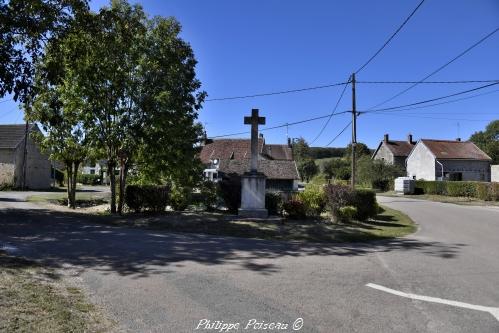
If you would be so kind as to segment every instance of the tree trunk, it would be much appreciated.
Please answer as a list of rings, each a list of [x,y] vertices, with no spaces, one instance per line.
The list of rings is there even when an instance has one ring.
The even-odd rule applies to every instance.
[[[124,199],[126,183],[127,174],[128,170],[128,166],[129,164],[127,159],[120,159],[120,176],[118,206],[118,212],[121,216],[123,209],[124,203]]]
[[[73,177],[72,182],[73,184],[71,189],[72,191],[72,208],[75,209],[76,207],[76,188],[77,178],[78,172],[79,162],[73,162]]]
[[[114,214],[116,213],[116,187],[115,166],[115,162],[110,160],[108,162],[108,170],[110,182],[111,197],[110,208],[111,213]]]
[[[70,163],[66,162],[66,166],[67,178],[66,183],[67,181],[67,204],[68,208],[71,208],[72,207],[71,202],[72,204],[71,200],[72,196],[71,197],[72,190],[71,192],[72,184],[72,163]]]

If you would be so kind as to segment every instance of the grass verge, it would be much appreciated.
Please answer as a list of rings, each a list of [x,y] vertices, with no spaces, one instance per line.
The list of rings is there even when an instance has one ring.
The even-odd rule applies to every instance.
[[[380,193],[381,196],[398,197],[417,199],[439,202],[446,203],[451,203],[460,205],[479,206],[499,206],[499,201],[486,201],[468,197],[455,197],[440,195],[431,195],[427,194],[413,195],[400,195],[395,193],[394,191],[388,192]]]
[[[45,268],[33,262],[20,258],[8,255],[0,251],[0,332],[105,332],[113,325],[101,315],[92,304],[88,303],[80,289],[73,287],[62,281],[58,275],[51,269]]]
[[[308,220],[283,220],[279,218],[271,218],[262,220],[240,219],[236,217],[217,213],[197,213],[193,212],[175,213],[167,213],[159,215],[131,215],[115,219],[106,219],[102,216],[102,221],[107,221],[117,225],[124,225],[141,228],[182,232],[195,233],[275,240],[316,242],[360,242],[405,236],[415,231],[416,227],[411,219],[406,215],[398,211],[383,206],[384,212],[378,215],[375,220],[365,222],[333,223],[326,219]]]
[[[98,193],[80,192],[76,192],[76,205],[81,208],[94,206],[104,204],[109,201],[109,194],[97,192]],[[55,193],[39,194],[28,196],[27,199],[28,202],[37,203],[49,203],[56,204],[64,206],[67,205],[67,194],[63,192],[59,192]]]

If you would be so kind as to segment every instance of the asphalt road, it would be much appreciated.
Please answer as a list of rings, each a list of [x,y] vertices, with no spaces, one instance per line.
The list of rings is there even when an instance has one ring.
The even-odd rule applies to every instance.
[[[77,272],[76,277],[94,302],[103,306],[120,325],[119,329],[132,332],[220,332],[215,329],[210,330],[196,329],[202,319],[240,324],[239,331],[254,332],[247,324],[252,318],[259,322],[288,324],[288,333],[297,318],[303,318],[303,332],[499,332],[499,319],[486,309],[499,307],[499,208],[461,206],[400,198],[377,198],[384,204],[407,213],[421,226],[416,234],[397,240],[365,244],[310,245],[188,234],[179,234],[110,227],[93,224],[83,216],[52,212],[22,201],[23,196],[0,192],[0,243],[9,245],[23,255],[44,261],[48,264]],[[396,294],[366,286],[371,283],[404,293]]]

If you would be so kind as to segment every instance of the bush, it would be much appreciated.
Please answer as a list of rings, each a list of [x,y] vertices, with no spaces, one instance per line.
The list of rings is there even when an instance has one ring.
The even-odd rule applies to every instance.
[[[169,188],[166,186],[144,185],[128,185],[125,190],[125,203],[128,208],[136,212],[139,212],[146,209],[156,212],[164,211],[167,205],[168,201]]]
[[[355,220],[364,221],[370,218],[374,218],[378,213],[378,205],[376,200],[376,196],[374,191],[370,190],[354,190],[351,197],[352,201],[349,203],[353,206],[358,210],[354,216]]]
[[[298,193],[297,197],[304,203],[306,211],[306,215],[312,217],[316,216],[320,216],[325,209],[327,200],[325,193],[322,186],[312,186],[308,185],[303,192]]]
[[[281,214],[283,201],[281,194],[278,192],[266,192],[265,197],[265,206],[268,211],[269,215],[279,215]]]
[[[286,217],[290,219],[302,219],[306,218],[306,208],[304,203],[299,199],[294,198],[296,199],[291,199],[283,203],[283,212]]]
[[[218,186],[217,188],[219,195],[223,200],[228,211],[236,215],[241,203],[241,180],[239,175],[235,174],[230,174],[225,176],[222,180],[218,182]]]
[[[184,211],[188,207],[191,202],[192,194],[192,189],[189,187],[178,186],[174,186],[171,191],[170,200],[170,205],[174,211]]]
[[[443,195],[458,197],[466,197],[489,201],[495,201],[499,200],[499,183],[476,182],[468,181],[416,181],[415,188],[415,193],[418,194]]]
[[[77,182],[82,184],[85,185],[97,185],[100,183],[100,179],[99,175],[95,174],[83,174],[79,173],[77,176]]]
[[[339,208],[349,205],[352,200],[352,192],[351,188],[345,185],[334,184],[330,184],[325,187],[325,192],[327,201],[327,205],[329,209],[334,220],[339,220]]]
[[[339,221],[344,222],[350,222],[352,219],[357,213],[357,208],[353,206],[347,206],[339,208],[338,213],[338,217]]]
[[[210,181],[205,181],[201,184],[200,191],[200,200],[202,204],[204,204],[205,207],[207,211],[212,211],[216,209],[217,203],[217,191],[216,184]]]

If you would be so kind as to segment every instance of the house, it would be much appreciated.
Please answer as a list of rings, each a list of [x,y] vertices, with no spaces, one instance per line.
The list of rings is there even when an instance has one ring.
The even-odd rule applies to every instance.
[[[491,181],[491,176],[490,167],[492,159],[473,143],[469,141],[464,142],[459,139],[455,141],[445,140],[439,140],[421,139],[415,146],[407,158],[407,174],[415,179],[432,180],[471,181]]]
[[[0,125],[0,184],[7,184],[18,188],[23,186],[30,189],[46,189],[51,187],[51,163],[46,155],[42,153],[37,143],[28,135],[26,150],[26,155],[24,154],[26,125]],[[28,127],[28,133],[37,132],[41,132],[36,124],[30,124]],[[24,169],[25,171],[25,181],[23,181]]]
[[[251,144],[250,139],[218,139],[208,141],[203,146],[200,153],[200,158],[205,167],[204,174],[205,178],[216,181],[225,175],[234,174],[241,175],[250,170]],[[286,145],[276,144],[266,144],[264,139],[261,135],[258,142],[259,159],[258,164],[258,170],[267,176],[266,185],[266,189],[274,191],[296,191],[298,187],[299,174],[294,160],[290,142]]]
[[[384,139],[380,143],[372,156],[372,159],[377,160],[382,160],[389,164],[397,165],[405,170],[406,168],[405,162],[410,153],[416,144],[413,140],[412,134],[409,134],[406,141],[396,140],[390,140],[388,134],[384,134]]]

